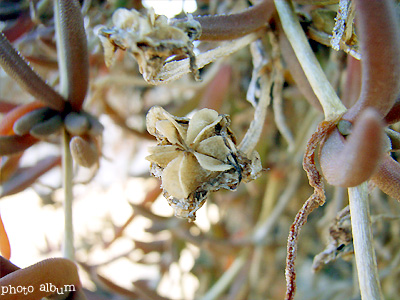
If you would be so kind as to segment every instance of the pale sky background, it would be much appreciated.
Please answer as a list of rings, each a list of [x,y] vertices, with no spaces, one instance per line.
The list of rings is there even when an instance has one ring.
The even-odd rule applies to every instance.
[[[197,9],[197,5],[195,0],[143,0],[143,4],[148,7],[150,6],[154,8],[156,14],[160,14],[165,15],[169,18],[171,18],[180,13],[182,10],[188,13],[192,13],[193,12]]]

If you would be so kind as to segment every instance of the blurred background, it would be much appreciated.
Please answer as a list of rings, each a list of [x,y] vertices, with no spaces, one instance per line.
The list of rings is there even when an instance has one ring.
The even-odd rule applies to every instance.
[[[278,35],[272,23],[263,41],[266,51],[265,70],[281,88],[273,94],[257,147],[264,169],[262,175],[253,182],[240,185],[235,192],[222,190],[211,194],[205,205],[198,211],[196,221],[192,223],[176,218],[162,194],[159,181],[150,175],[147,148],[157,143],[145,130],[145,115],[152,106],[160,105],[175,116],[184,116],[206,106],[231,117],[231,128],[240,143],[254,117],[254,108],[246,98],[253,73],[253,56],[248,46],[201,69],[202,82],[195,82],[190,73],[177,81],[157,86],[150,85],[144,81],[132,56],[118,51],[116,62],[109,68],[105,67],[102,46],[96,33],[100,25],[110,26],[112,13],[119,7],[134,8],[142,11],[151,6],[157,14],[180,18],[187,13],[198,15],[239,12],[253,3],[243,0],[161,0],[155,1],[121,0],[83,1],[90,58],[90,89],[84,108],[97,117],[104,126],[102,153],[98,170],[75,167],[74,188],[74,222],[76,255],[82,282],[94,299],[211,299],[234,300],[283,299],[285,292],[285,265],[287,236],[295,215],[312,192],[301,164],[306,143],[324,115],[308,103],[296,84],[279,50]],[[327,203],[312,213],[300,236],[297,263],[297,299],[360,299],[353,256],[346,189],[326,186]],[[0,199],[0,212],[10,240],[12,251],[11,261],[19,267],[26,267],[48,257],[60,256],[64,222],[63,218],[60,168],[54,168],[23,192]],[[19,28],[18,17],[36,11],[34,23],[13,44],[31,63],[34,68],[52,85],[58,81],[52,10],[52,1],[22,1],[14,1],[13,12],[8,9],[7,1],[0,2],[1,28]],[[385,299],[398,299],[400,271],[400,205],[375,188],[371,198],[371,209],[378,266]],[[344,87],[347,54],[336,51],[310,38],[310,42],[330,81],[340,95]],[[32,101],[31,97],[19,89],[18,85],[0,70],[0,99],[20,103]],[[324,9],[331,16],[336,16],[336,4],[296,6],[305,30],[319,28],[313,10]],[[49,155],[60,154],[59,144],[49,142],[36,145],[24,153],[21,164],[28,166]],[[220,45],[216,42],[195,42],[195,53],[204,52]]]

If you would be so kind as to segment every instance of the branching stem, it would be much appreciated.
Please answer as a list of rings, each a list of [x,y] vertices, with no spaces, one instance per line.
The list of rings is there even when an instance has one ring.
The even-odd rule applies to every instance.
[[[332,120],[346,111],[346,108],[336,94],[326,77],[312,50],[295,14],[288,0],[275,0],[275,5],[280,18],[282,27],[299,61],[310,84],[323,108],[326,120]]]

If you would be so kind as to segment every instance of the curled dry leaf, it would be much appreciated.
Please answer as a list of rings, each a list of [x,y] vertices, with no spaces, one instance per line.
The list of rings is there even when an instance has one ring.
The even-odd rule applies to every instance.
[[[248,182],[258,177],[262,169],[258,153],[253,152],[250,158],[236,148],[236,139],[229,128],[230,120],[227,115],[219,115],[216,111],[209,109],[203,109],[195,113],[191,119],[174,117],[161,107],[154,107],[147,113],[147,131],[158,139],[158,145],[150,148],[150,155],[145,158],[151,162],[151,173],[155,176],[161,178],[164,195],[175,211],[176,216],[186,218],[190,221],[194,221],[196,212],[204,203],[210,191],[216,191],[222,188],[234,190],[241,180]]]
[[[182,56],[189,57],[190,61],[190,68],[196,79],[199,79],[198,71],[196,66],[192,43],[201,33],[201,27],[199,22],[190,17],[185,21],[178,22],[169,24],[167,18],[162,15],[156,15],[152,9],[148,10],[147,15],[143,15],[135,10],[119,9],[114,12],[112,20],[115,25],[111,28],[104,28],[99,31],[99,36],[103,44],[105,55],[106,65],[111,65],[113,61],[115,53],[117,49],[125,50],[133,54],[139,65],[139,70],[146,81],[150,81],[155,78],[157,74],[161,69],[168,58],[173,57]]]

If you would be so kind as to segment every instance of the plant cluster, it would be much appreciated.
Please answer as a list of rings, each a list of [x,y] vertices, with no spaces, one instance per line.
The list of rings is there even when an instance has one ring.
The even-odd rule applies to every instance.
[[[197,1],[197,11],[192,15],[181,14],[170,20],[148,8],[140,1],[19,0],[0,3],[0,78],[0,199],[34,187],[45,173],[61,166],[64,216],[65,222],[63,249],[64,258],[51,258],[21,269],[10,262],[11,250],[5,224],[0,220],[0,285],[28,285],[32,282],[52,282],[55,286],[74,285],[78,289],[65,297],[80,299],[112,299],[119,297],[138,299],[295,299],[371,299],[396,298],[400,291],[395,281],[399,274],[398,227],[400,207],[393,199],[400,200],[400,166],[398,162],[400,106],[400,3],[394,0],[323,0]],[[108,128],[99,121],[100,116],[123,133],[119,146],[133,144],[131,157],[122,163],[138,170],[136,157],[146,148],[151,170],[137,171],[150,190],[139,205],[133,194],[127,197],[133,213],[117,228],[105,220],[100,228],[85,234],[74,232],[72,218],[75,174],[84,167],[92,173],[83,186],[89,191],[106,160],[119,161],[118,146],[107,152]],[[157,275],[150,279],[132,280],[133,287],[124,286],[108,268],[119,262],[157,267]],[[21,159],[40,143],[60,145],[60,155],[50,155],[29,166],[23,164]],[[129,231],[141,217],[150,223],[145,229],[151,240],[140,240]],[[157,213],[161,187],[173,211],[167,216]],[[80,283],[78,268],[90,278],[92,292]],[[127,252],[109,250],[124,241],[132,245]],[[179,292],[169,292],[161,286],[176,281]],[[29,299],[40,299],[51,294],[37,290]],[[187,254],[194,262],[186,271],[182,259]],[[184,281],[194,277],[197,287],[186,288]],[[104,256],[101,262],[93,262],[99,247]],[[202,210],[207,226],[195,220]],[[49,190],[48,195],[54,206],[56,190]],[[134,176],[127,171],[124,180],[128,183]],[[112,238],[101,233],[112,230]],[[3,299],[17,299],[12,294]]]

